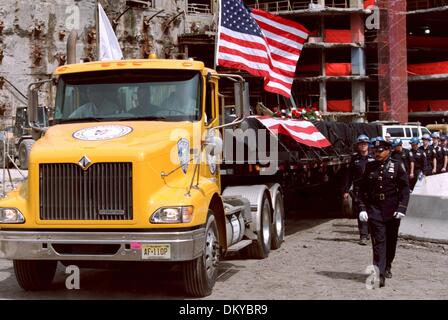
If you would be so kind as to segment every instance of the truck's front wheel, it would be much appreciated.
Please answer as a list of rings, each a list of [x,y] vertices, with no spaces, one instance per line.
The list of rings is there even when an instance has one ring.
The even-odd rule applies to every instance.
[[[217,267],[219,262],[220,251],[219,244],[219,237],[216,220],[213,212],[209,210],[206,226],[206,235],[204,248],[202,256],[194,260],[185,262],[183,265],[183,275],[186,294],[197,297],[204,297],[210,295],[215,284],[218,273]]]
[[[56,271],[57,265],[57,261],[24,260],[14,260],[13,262],[15,274],[18,284],[25,290],[31,291],[40,290],[48,288],[51,284],[53,280]]]
[[[31,149],[35,142],[36,141],[28,139],[22,141],[19,146],[19,156],[20,168],[23,170],[27,170],[28,168],[29,154],[30,156]]]

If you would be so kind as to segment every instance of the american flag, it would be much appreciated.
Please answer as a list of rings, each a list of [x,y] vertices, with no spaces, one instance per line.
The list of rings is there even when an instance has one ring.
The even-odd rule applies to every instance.
[[[323,134],[309,121],[296,120],[286,119],[278,119],[267,116],[262,116],[260,117],[256,117],[262,124],[272,132],[277,135],[281,134],[289,136],[297,142],[311,147],[322,148],[327,147],[332,145]]]
[[[261,10],[254,9],[250,10],[239,0],[221,0],[220,15],[220,21],[218,31],[217,52],[216,59],[217,65],[244,70],[256,76],[265,77],[264,87],[266,91],[280,94],[289,98],[297,64],[303,45],[307,39],[309,33],[307,29],[298,23],[284,19]]]

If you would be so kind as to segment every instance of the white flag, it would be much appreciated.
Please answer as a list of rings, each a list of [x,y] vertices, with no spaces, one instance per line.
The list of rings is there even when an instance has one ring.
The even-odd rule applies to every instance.
[[[115,34],[108,18],[101,4],[98,4],[99,16],[99,48],[100,46],[99,55],[99,61],[112,60],[119,60],[123,59],[123,54],[119,45],[118,40]]]

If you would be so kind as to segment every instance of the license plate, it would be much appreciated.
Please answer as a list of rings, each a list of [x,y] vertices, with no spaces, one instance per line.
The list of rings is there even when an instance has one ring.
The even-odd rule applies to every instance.
[[[143,245],[142,246],[142,259],[170,259],[171,257],[171,248],[169,244],[145,244]]]

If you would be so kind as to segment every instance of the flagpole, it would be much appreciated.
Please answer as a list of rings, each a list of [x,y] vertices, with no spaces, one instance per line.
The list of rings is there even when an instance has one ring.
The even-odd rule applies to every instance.
[[[100,57],[100,53],[99,40],[100,36],[99,31],[99,11],[98,0],[95,0],[95,19],[96,37],[96,60],[99,61]]]
[[[218,51],[219,33],[219,29],[221,18],[221,0],[218,0],[217,2],[218,6],[217,13],[218,11],[217,28],[217,29],[215,37],[215,50],[214,55],[215,53],[214,66],[214,70],[216,70],[218,62]]]

